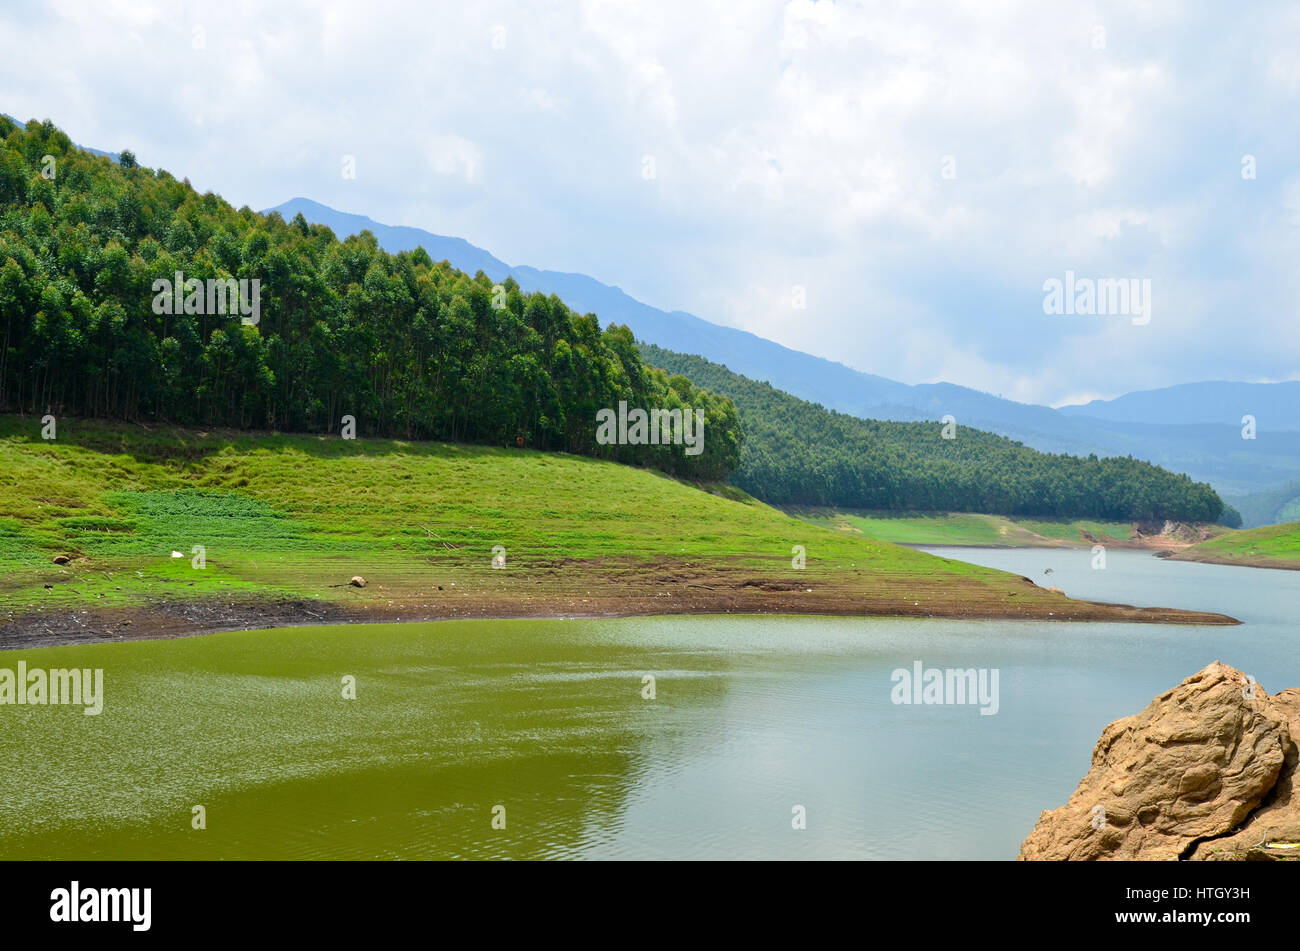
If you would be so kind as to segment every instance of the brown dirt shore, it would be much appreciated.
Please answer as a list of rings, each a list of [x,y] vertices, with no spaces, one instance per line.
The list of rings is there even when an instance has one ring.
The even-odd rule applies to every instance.
[[[462,592],[435,604],[424,600],[361,601],[270,598],[160,600],[129,607],[36,611],[0,619],[0,650],[115,641],[177,638],[225,631],[325,624],[415,622],[456,619],[585,618],[694,614],[762,614],[969,619],[1025,621],[1087,621],[1208,625],[1233,625],[1241,622],[1226,615],[1166,608],[1147,608],[1070,599],[1057,595],[1012,603],[960,598],[924,602],[884,597],[861,597],[843,591],[771,590],[745,585],[727,590],[674,591],[670,596],[637,592],[597,593],[585,598],[553,594],[506,599],[483,592]],[[1038,595],[1044,593],[1028,579],[1021,580]]]
[[[1176,552],[1167,556],[1171,560],[1213,564],[1286,570],[1300,570],[1300,561],[1262,557],[1232,557],[1189,549]]]

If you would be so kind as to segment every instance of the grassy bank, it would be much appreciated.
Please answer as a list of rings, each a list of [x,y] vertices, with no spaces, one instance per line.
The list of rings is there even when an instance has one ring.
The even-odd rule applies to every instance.
[[[867,537],[801,522],[729,488],[707,491],[652,471],[560,454],[443,444],[189,430],[61,420],[55,441],[43,441],[34,418],[0,418],[0,644],[154,635],[329,620],[646,613],[714,611],[1213,621],[1183,612],[1126,610],[1071,601],[1012,575],[931,556]],[[793,546],[805,547],[806,568],[792,567]],[[365,588],[348,585],[353,575],[365,578]]]
[[[941,545],[995,547],[1042,547],[1089,546],[1099,543],[1117,547],[1139,546],[1140,538],[1133,523],[1082,520],[1013,518],[1005,516],[967,513],[899,513],[805,508],[787,510],[789,514],[815,525],[848,534],[859,534],[903,545]]]
[[[1252,529],[1232,531],[1183,550],[1173,555],[1174,559],[1213,563],[1291,569],[1300,569],[1300,521]]]

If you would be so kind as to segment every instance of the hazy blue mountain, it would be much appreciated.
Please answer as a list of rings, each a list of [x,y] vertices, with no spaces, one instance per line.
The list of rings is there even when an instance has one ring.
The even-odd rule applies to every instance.
[[[326,225],[341,239],[368,229],[374,234],[380,247],[391,253],[412,250],[422,245],[435,261],[447,260],[456,268],[472,275],[481,269],[496,282],[511,274],[511,268],[489,253],[459,238],[439,236],[417,228],[385,225],[364,216],[341,212],[306,198],[295,198],[266,212],[277,211],[288,221],[300,211],[308,222]]]
[[[1061,412],[1073,416],[1082,416],[1113,421],[1179,424],[1214,423],[1240,427],[1242,416],[1253,415],[1259,428],[1300,431],[1300,381],[1271,384],[1224,382],[1189,383],[1158,389],[1133,392],[1111,400],[1095,400],[1086,404],[1061,407]]]
[[[441,236],[417,228],[388,226],[361,215],[343,213],[305,198],[295,198],[273,209],[287,219],[300,212],[310,222],[328,225],[340,238],[369,229],[384,250],[395,252],[423,246],[435,260],[445,260],[469,274],[481,270],[496,282],[512,275],[524,290],[557,295],[576,311],[596,313],[603,324],[627,324],[639,339],[678,352],[700,355],[735,372],[826,407],[864,417],[903,421],[939,419],[950,413],[962,424],[1004,435],[1042,451],[1089,455],[1132,455],[1210,483],[1222,493],[1239,496],[1276,488],[1300,476],[1300,426],[1281,427],[1282,407],[1297,404],[1295,384],[1192,384],[1151,394],[1185,390],[1190,412],[1177,415],[1178,394],[1143,403],[1141,393],[1063,410],[1011,401],[952,383],[910,385],[854,370],[848,366],[785,347],[745,331],[713,324],[691,314],[654,308],[586,275],[510,265],[459,238]],[[1244,387],[1232,393],[1250,393],[1255,409],[1214,409],[1215,392],[1198,387]],[[1256,440],[1241,439],[1240,416],[1252,412],[1261,425]]]
[[[435,260],[444,260],[471,274],[481,269],[496,282],[512,275],[524,290],[555,294],[577,311],[596,313],[603,323],[627,324],[638,338],[671,350],[701,355],[734,371],[829,408],[856,415],[898,420],[937,419],[950,413],[964,424],[975,417],[1018,427],[1050,429],[1059,424],[1060,414],[1050,408],[1013,402],[958,385],[944,383],[915,386],[858,371],[839,363],[791,349],[746,331],[717,325],[685,312],[660,310],[630,297],[619,288],[602,283],[586,275],[510,265],[459,238],[446,237],[412,227],[386,225],[365,216],[341,212],[307,198],[295,198],[272,209],[288,220],[301,211],[307,221],[326,225],[342,238],[369,229],[385,251],[396,252],[423,246]]]
[[[603,324],[627,324],[637,337],[670,349],[699,354],[728,365],[731,369],[831,408],[866,416],[866,410],[892,405],[908,419],[928,418],[910,409],[918,405],[911,386],[857,371],[844,365],[781,346],[749,332],[717,325],[682,311],[667,312],[638,301],[621,290],[582,274],[544,270],[526,266],[511,266],[459,238],[449,238],[415,228],[387,226],[365,216],[343,213],[306,198],[295,198],[268,211],[278,211],[287,221],[300,211],[309,222],[324,224],[342,237],[370,229],[383,249],[395,252],[422,246],[436,260],[444,260],[471,274],[480,269],[497,282],[512,275],[524,290],[557,295],[576,311],[596,313]],[[995,399],[961,387],[953,388],[981,399]]]

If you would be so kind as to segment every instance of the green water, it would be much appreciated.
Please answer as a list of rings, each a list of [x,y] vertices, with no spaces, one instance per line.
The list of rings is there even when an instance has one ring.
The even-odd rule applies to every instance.
[[[0,667],[103,667],[104,713],[87,717],[77,707],[0,706],[0,856],[7,858],[665,858],[1011,858],[1039,812],[1064,802],[1082,775],[1100,729],[1216,658],[1243,668],[1271,691],[1300,682],[1300,638],[1289,616],[1300,602],[1300,573],[1164,562],[1135,553],[1112,552],[1107,572],[1090,571],[1087,551],[963,552],[1027,575],[1054,565],[1053,581],[1075,595],[1226,611],[1248,622],[1234,628],[864,619],[741,617],[443,622],[434,624],[301,628],[0,653]],[[929,666],[1000,669],[998,714],[983,717],[976,706],[908,706],[891,702],[891,671],[920,661]],[[206,809],[206,829],[191,828],[195,804]],[[342,697],[344,676],[356,677],[356,700]],[[791,828],[794,806],[806,810],[807,828]],[[646,674],[656,677],[656,698],[643,697]],[[492,828],[495,806],[504,806],[505,828]]]

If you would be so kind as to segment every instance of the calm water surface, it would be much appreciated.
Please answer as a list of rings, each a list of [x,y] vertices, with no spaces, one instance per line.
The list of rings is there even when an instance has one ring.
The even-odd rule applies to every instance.
[[[1271,691],[1300,683],[1300,573],[1162,561],[1142,553],[1111,551],[1105,570],[1093,570],[1089,551],[933,549],[938,554],[1014,571],[1078,597],[1225,612],[1246,622],[1236,627],[863,619],[723,617],[556,621],[491,621],[284,629],[155,642],[112,644],[0,653],[0,667],[103,667],[106,681],[105,712],[92,718],[71,707],[0,707],[0,857],[541,858],[1012,858],[1041,811],[1063,803],[1087,769],[1101,729],[1217,658],[1242,669]],[[891,671],[926,666],[999,669],[999,711],[982,717],[977,706],[894,705]],[[342,677],[356,677],[356,700],[342,699]],[[207,829],[191,828],[194,805],[205,806]],[[791,829],[794,806],[806,809],[807,829]],[[495,806],[504,806],[505,829],[491,827]],[[655,699],[643,698],[645,675],[655,676]]]

